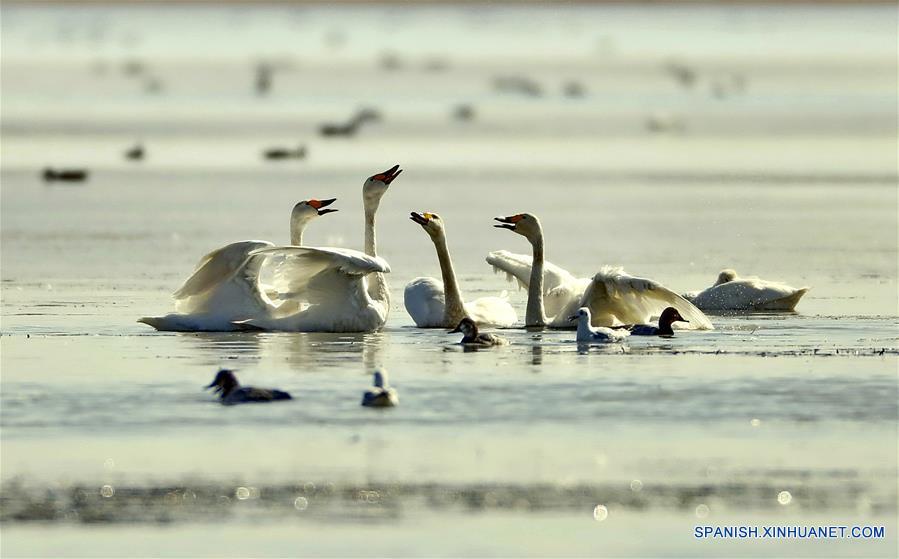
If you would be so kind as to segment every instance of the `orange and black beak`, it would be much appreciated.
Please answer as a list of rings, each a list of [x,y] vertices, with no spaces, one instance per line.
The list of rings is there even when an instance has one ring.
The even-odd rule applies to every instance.
[[[372,176],[371,178],[375,180],[379,180],[389,186],[396,178],[402,171],[398,164],[381,173]]]
[[[423,226],[427,225],[430,221],[430,214],[426,213],[422,214],[415,212],[410,212],[410,219],[416,223]]]
[[[313,199],[308,201],[307,204],[317,210],[319,216],[329,213],[339,211],[336,209],[322,209],[336,201],[336,197],[331,199],[327,199],[321,200]]]
[[[494,225],[494,227],[499,228],[505,228],[510,230],[515,231],[516,225],[514,225],[524,217],[520,214],[507,217],[495,217],[494,220],[502,223],[498,225]]]

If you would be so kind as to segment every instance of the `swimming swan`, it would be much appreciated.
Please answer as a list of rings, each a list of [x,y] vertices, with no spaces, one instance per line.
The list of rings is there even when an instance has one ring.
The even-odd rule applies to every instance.
[[[252,315],[239,322],[241,327],[268,330],[302,332],[370,332],[378,330],[386,323],[390,305],[389,289],[383,274],[390,272],[389,265],[376,254],[375,217],[381,198],[402,170],[397,165],[384,172],[368,177],[363,186],[363,198],[365,222],[365,253],[343,248],[320,248],[297,246],[259,248],[253,255],[285,257],[274,279],[273,289],[290,301],[302,301],[298,311],[287,314],[280,312],[272,314],[266,309],[259,315]]]
[[[526,310],[525,325],[538,327],[547,325],[554,328],[569,328],[573,326],[569,318],[581,307],[588,307],[592,314],[592,326],[613,326],[617,324],[639,324],[646,323],[668,306],[674,306],[688,319],[694,329],[713,329],[712,324],[704,314],[686,299],[652,280],[628,275],[621,268],[604,266],[592,279],[576,278],[563,269],[544,261],[544,242],[541,224],[532,214],[518,214],[512,216],[494,218],[501,223],[495,227],[508,229],[527,238],[533,249],[533,258],[502,251],[491,252],[486,261],[497,269],[517,278],[520,284],[528,287],[528,300]]]
[[[510,326],[517,321],[517,315],[508,300],[502,297],[483,297],[464,304],[446,242],[445,228],[439,215],[432,213],[421,213],[411,212],[411,220],[420,225],[431,238],[436,249],[443,281],[428,277],[417,277],[407,284],[404,291],[404,300],[405,308],[418,327],[426,328],[435,327],[449,328],[457,325],[461,319],[468,317],[483,325]]]
[[[232,322],[261,314],[295,311],[297,307],[280,300],[273,300],[259,282],[260,271],[267,258],[263,255],[255,254],[257,250],[274,246],[272,242],[251,240],[232,243],[209,253],[201,259],[195,271],[174,294],[176,312],[160,317],[143,317],[137,321],[163,331],[232,331],[240,328]],[[313,200],[297,202],[291,213],[290,226],[291,244],[302,244],[305,227],[316,217],[338,210],[325,208],[337,199]]]
[[[756,277],[739,278],[733,269],[726,269],[721,271],[715,284],[700,292],[685,293],[684,297],[691,301],[699,308],[705,311],[792,311],[810,287],[795,288],[782,283],[763,280]]]
[[[605,327],[595,327],[591,326],[591,313],[588,307],[582,307],[573,316],[568,317],[572,321],[577,321],[577,332],[576,339],[579,344],[588,343],[614,343],[621,342],[631,334],[627,329],[613,329]]]

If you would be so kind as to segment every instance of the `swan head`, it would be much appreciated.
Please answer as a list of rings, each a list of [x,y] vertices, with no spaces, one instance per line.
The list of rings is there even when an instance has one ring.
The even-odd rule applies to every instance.
[[[214,392],[222,396],[226,396],[235,388],[239,386],[237,379],[232,370],[225,369],[220,369],[212,382],[203,388],[208,389],[212,388]]]
[[[659,319],[659,324],[660,328],[670,328],[671,324],[675,322],[682,322],[689,323],[689,321],[682,317],[677,309],[673,307],[667,307],[662,312]]]
[[[495,217],[494,220],[501,223],[493,227],[508,229],[523,236],[532,241],[538,238],[541,234],[541,226],[539,221],[535,215],[525,213],[504,217]]]
[[[589,324],[591,320],[591,313],[588,307],[582,307],[577,310],[575,314],[567,318],[570,321],[579,321],[585,320]]]
[[[387,371],[383,369],[379,369],[374,372],[373,377],[373,383],[374,387],[381,388],[386,388],[388,384],[388,380]]]
[[[719,274],[716,283],[713,285],[719,285],[733,281],[737,279],[737,273],[732,269],[723,269]]]
[[[339,210],[326,208],[336,200],[336,198],[319,200],[317,199],[305,200],[300,202],[295,205],[291,213],[291,240],[292,244],[301,244],[302,232],[309,222],[315,218]]]
[[[390,185],[402,171],[398,164],[389,169],[380,173],[373,175],[366,180],[363,186],[363,199],[366,205],[377,204],[382,196],[386,193]]]
[[[470,318],[464,316],[456,327],[456,328],[447,333],[462,333],[466,337],[473,337],[478,335],[478,329],[476,323]]]
[[[414,212],[410,212],[410,219],[421,226],[430,237],[437,238],[444,234],[444,226],[442,220],[438,214],[426,212],[420,213]]]

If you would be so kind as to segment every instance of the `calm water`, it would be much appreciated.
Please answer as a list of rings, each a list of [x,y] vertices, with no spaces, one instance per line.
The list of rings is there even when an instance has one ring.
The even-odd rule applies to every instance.
[[[454,7],[280,8],[46,8],[3,4],[2,218],[2,390],[0,396],[3,555],[434,555],[662,555],[896,555],[897,403],[897,249],[895,12],[894,8],[754,8],[504,7],[478,11]],[[441,213],[464,294],[472,298],[507,290],[522,318],[526,294],[492,273],[482,258],[492,249],[528,252],[525,239],[491,227],[491,216],[530,211],[544,221],[548,259],[584,277],[611,263],[683,292],[711,285],[721,267],[812,288],[793,314],[713,317],[715,332],[686,332],[671,340],[631,339],[624,347],[578,349],[571,332],[508,330],[511,346],[467,353],[441,330],[417,330],[402,307],[402,287],[417,274],[440,276],[432,243],[407,217],[410,210]],[[170,295],[207,251],[237,239],[287,240],[289,210],[298,199],[337,197],[340,211],[310,225],[307,243],[362,247],[361,182],[396,162],[406,169],[381,202],[378,251],[391,263],[392,312],[385,331],[373,334],[159,334],[135,319],[171,311]],[[885,541],[696,542],[693,524],[885,524]],[[288,389],[297,400],[277,405],[224,408],[200,389],[221,365],[237,369],[242,382]],[[379,414],[357,405],[376,365],[388,367],[402,406]],[[344,119],[362,105],[377,108],[384,117],[350,139],[321,139],[315,130],[323,122]],[[45,165],[89,167],[85,184],[43,184],[39,174]],[[259,155],[266,146],[300,144],[308,145],[308,159],[266,164]],[[264,59],[276,67],[269,95],[253,93],[253,64]],[[536,96],[497,87],[503,76],[526,76],[537,84]],[[139,140],[147,147],[146,160],[127,163],[121,153]],[[678,82],[670,68],[681,65],[696,73],[693,83]],[[452,117],[460,103],[473,107],[473,120]],[[606,505],[607,519],[594,520],[594,506]]]

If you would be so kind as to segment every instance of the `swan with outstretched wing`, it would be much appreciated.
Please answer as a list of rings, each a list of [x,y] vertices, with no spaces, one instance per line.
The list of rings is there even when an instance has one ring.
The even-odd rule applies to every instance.
[[[592,326],[612,326],[624,324],[644,324],[668,307],[675,307],[689,322],[691,329],[713,329],[712,324],[702,312],[683,297],[652,280],[628,275],[621,268],[604,267],[592,278],[577,278],[563,269],[546,262],[542,227],[537,217],[530,214],[518,214],[512,216],[494,218],[501,223],[495,227],[508,229],[525,237],[532,244],[533,254],[531,258],[502,251],[490,253],[487,260],[494,268],[516,278],[520,284],[528,287],[528,299],[525,321],[526,326],[548,326],[556,328],[572,328],[576,326],[570,319],[582,306],[590,309]]]
[[[420,225],[434,243],[441,269],[442,281],[429,277],[417,277],[407,284],[404,291],[404,306],[418,327],[427,328],[453,328],[464,318],[473,319],[478,325],[511,326],[517,321],[517,315],[505,295],[483,297],[464,303],[454,271],[446,240],[445,228],[442,218],[434,213],[421,213],[411,212],[411,220]]]
[[[254,316],[293,312],[297,310],[295,303],[276,295],[260,283],[260,273],[267,260],[266,256],[253,253],[258,250],[276,246],[269,241],[250,240],[232,243],[211,252],[202,258],[193,273],[173,295],[176,312],[164,316],[144,317],[137,321],[163,331],[230,331],[238,329],[232,322]],[[315,218],[338,210],[326,208],[336,199],[317,200],[313,199],[297,203],[291,213],[290,229],[292,244],[301,244],[305,228]]]
[[[277,259],[281,262],[275,271],[270,289],[292,306],[289,312],[264,308],[259,314],[249,315],[235,322],[239,328],[283,331],[328,332],[371,332],[382,328],[388,317],[390,305],[389,289],[384,274],[391,272],[388,263],[377,256],[375,218],[382,197],[402,170],[397,166],[369,177],[363,185],[363,196],[365,227],[365,253],[344,248],[295,246],[279,247],[263,247],[253,252],[250,256]]]

